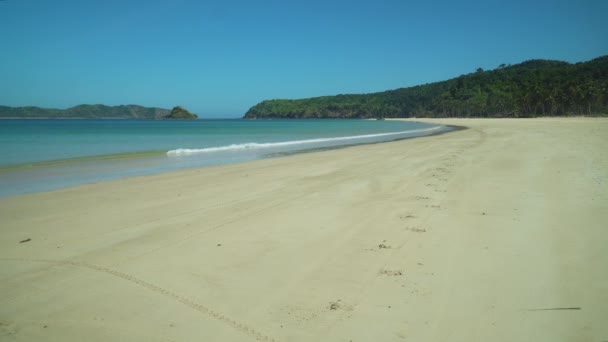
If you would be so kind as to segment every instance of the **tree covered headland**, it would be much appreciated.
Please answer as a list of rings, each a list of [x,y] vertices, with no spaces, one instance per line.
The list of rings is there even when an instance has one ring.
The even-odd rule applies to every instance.
[[[0,106],[0,118],[71,118],[94,119],[144,119],[149,120],[172,119],[196,119],[197,115],[191,113],[179,106],[175,107],[170,111],[166,109],[154,107],[145,107],[137,105],[130,105],[108,106],[99,104],[93,105],[84,104],[66,109],[61,109],[43,108],[31,106],[25,107],[16,107]]]
[[[196,119],[199,117],[195,114],[191,113],[187,110],[184,108],[180,106],[175,106],[171,111],[169,115],[164,118],[167,119]]]
[[[566,62],[547,60],[531,60],[515,65],[501,65],[496,69],[487,72],[480,68],[475,72],[445,81],[369,94],[341,95],[294,100],[277,99],[264,101],[254,106],[246,113],[245,118],[358,118],[423,117],[522,117],[578,115],[608,115],[608,55],[586,62],[571,64]]]
[[[95,105],[90,105],[84,104],[65,109],[42,108],[33,106],[23,107],[16,107],[0,106],[0,118],[79,118],[92,119],[109,118],[132,119],[160,119],[169,115],[169,110],[161,108],[151,107],[145,107],[137,105],[131,105],[109,106],[99,104]]]

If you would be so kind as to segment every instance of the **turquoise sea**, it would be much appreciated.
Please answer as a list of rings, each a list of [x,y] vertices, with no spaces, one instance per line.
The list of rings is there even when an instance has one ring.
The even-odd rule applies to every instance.
[[[0,197],[33,192],[46,191],[76,185],[125,177],[157,173],[178,169],[247,161],[305,151],[402,139],[439,133],[451,129],[447,127],[414,122],[358,120],[206,120],[180,121],[108,120],[80,120],[76,119],[32,120],[0,120]]]

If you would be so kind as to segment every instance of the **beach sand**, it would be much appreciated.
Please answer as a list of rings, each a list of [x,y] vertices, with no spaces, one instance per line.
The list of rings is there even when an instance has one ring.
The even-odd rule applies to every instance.
[[[304,154],[244,163],[131,178],[0,200],[0,341],[508,341],[608,341],[608,119],[579,118],[547,119],[462,119],[422,120],[470,127],[464,130],[436,136]]]

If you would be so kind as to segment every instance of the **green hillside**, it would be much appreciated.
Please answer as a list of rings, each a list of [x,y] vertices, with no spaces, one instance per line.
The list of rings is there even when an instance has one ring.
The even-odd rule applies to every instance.
[[[423,117],[516,117],[582,115],[608,115],[608,55],[586,62],[571,64],[566,62],[546,60],[531,60],[515,65],[501,65],[490,72],[479,69],[475,72],[445,81],[370,94],[340,95],[294,100],[281,99],[264,101],[254,106],[246,113],[245,118],[358,118]]]
[[[168,116],[164,117],[166,119],[182,119],[180,120],[189,119],[196,119],[199,117],[195,114],[191,113],[187,110],[184,108],[180,106],[175,106],[171,111]]]
[[[66,109],[52,109],[36,107],[16,107],[0,106],[0,118],[94,118],[110,118],[133,119],[162,119],[169,115],[170,111],[167,109],[152,107],[145,107],[137,105],[131,105],[109,106],[99,105],[80,105]]]

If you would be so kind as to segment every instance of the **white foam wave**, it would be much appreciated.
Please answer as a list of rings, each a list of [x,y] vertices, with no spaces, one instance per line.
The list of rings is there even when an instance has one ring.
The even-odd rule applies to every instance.
[[[436,130],[441,128],[444,126],[437,126],[429,128],[412,130],[386,133],[382,133],[362,135],[341,137],[321,138],[301,140],[267,143],[252,143],[234,144],[216,147],[193,149],[182,148],[168,151],[167,156],[178,156],[205,153],[228,151],[233,151],[281,147],[299,145],[325,143],[353,140],[368,139],[390,136],[418,133],[422,133]]]

